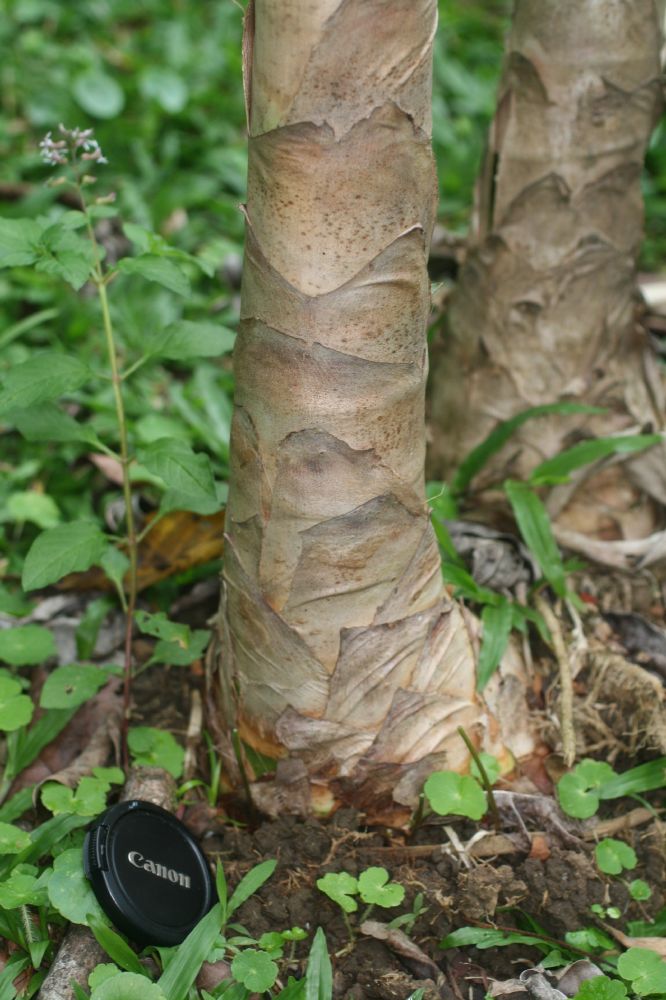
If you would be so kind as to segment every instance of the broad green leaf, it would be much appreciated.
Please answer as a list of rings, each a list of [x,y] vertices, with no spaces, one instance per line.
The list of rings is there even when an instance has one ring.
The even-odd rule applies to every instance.
[[[583,441],[537,466],[531,473],[530,480],[534,486],[545,484],[565,482],[573,471],[612,454],[637,452],[662,442],[663,438],[658,433],[648,435],[629,435],[594,439]]]
[[[34,606],[33,602],[28,601],[26,597],[18,590],[10,590],[0,582],[0,613],[18,618],[29,615]]]
[[[451,487],[454,494],[459,494],[465,491],[473,479],[493,455],[500,451],[519,427],[529,420],[552,414],[564,415],[582,413],[600,413],[605,411],[598,408],[569,402],[562,402],[530,408],[501,423],[476,447],[462,461],[453,479]]]
[[[139,78],[139,87],[143,96],[157,101],[164,111],[172,114],[176,114],[183,110],[187,102],[188,92],[184,78],[169,68],[153,66],[143,71]]]
[[[0,268],[31,265],[36,259],[36,246],[44,226],[35,219],[0,219]]]
[[[70,664],[56,668],[47,678],[41,692],[40,703],[41,707],[57,709],[74,708],[84,703],[98,691],[115,671],[107,668],[91,664]]]
[[[161,413],[146,413],[134,424],[134,431],[139,444],[149,444],[161,438],[173,438],[190,442],[191,434],[186,425],[179,420]]]
[[[134,761],[138,766],[161,766],[176,778],[181,775],[184,761],[184,750],[170,733],[150,727],[132,727],[128,734],[128,745]]]
[[[97,941],[111,959],[125,971],[132,972],[148,978],[149,974],[139,960],[136,954],[122,937],[104,922],[97,919],[94,914],[89,914],[87,922]]]
[[[502,947],[514,944],[523,944],[538,947],[543,946],[543,942],[531,935],[529,936],[518,932],[514,932],[465,926],[446,936],[440,943],[440,947],[444,949],[455,947],[459,948],[473,945],[481,950],[496,947]]]
[[[95,967],[88,977],[88,985],[92,991],[114,975],[119,974],[122,970],[112,963],[103,963]]]
[[[28,552],[23,568],[22,585],[24,590],[32,590],[41,588],[58,581],[68,573],[87,570],[101,559],[107,546],[107,540],[98,526],[92,522],[84,521],[77,521],[61,525],[43,532],[36,538]]]
[[[25,439],[32,442],[81,442],[96,446],[100,443],[92,429],[78,422],[72,417],[60,410],[56,405],[47,402],[31,409],[16,409],[11,412],[10,418]]]
[[[89,371],[86,365],[76,357],[52,352],[43,352],[14,367],[3,375],[3,388],[0,392],[0,414],[5,414],[18,409],[24,410],[37,404],[53,400],[64,394],[78,389],[89,378]]]
[[[42,802],[45,807],[55,815],[62,814],[74,814],[83,816],[94,817],[103,811],[106,806],[106,798],[111,786],[111,782],[102,778],[93,776],[86,776],[81,779],[75,793],[67,786],[54,782],[46,782],[40,789]]]
[[[424,792],[433,810],[441,815],[462,815],[477,820],[481,818],[487,811],[486,794],[475,779],[468,775],[460,775],[451,771],[439,771],[430,775],[424,786]]]
[[[579,819],[587,819],[594,815],[599,807],[600,797],[597,789],[590,786],[583,776],[574,771],[564,775],[557,784],[557,796],[562,810],[569,815]]]
[[[353,897],[358,891],[358,883],[355,877],[346,872],[334,873],[329,872],[317,880],[316,884],[319,889],[342,908],[344,912],[349,913],[355,912],[358,908],[358,903]]]
[[[159,284],[180,296],[188,296],[190,289],[190,282],[180,265],[169,259],[151,254],[146,254],[138,257],[124,257],[118,263],[118,270],[122,273],[139,275],[147,280]]]
[[[138,610],[135,615],[135,622],[142,633],[158,638],[180,643],[184,648],[187,644],[191,631],[189,625],[171,621],[164,612],[150,613],[143,610]]]
[[[121,972],[116,975],[106,978],[100,985],[95,988],[91,994],[90,1000],[167,1000],[167,996],[158,984],[149,982],[144,975],[131,972]]]
[[[501,773],[500,763],[496,757],[482,750],[478,755],[484,768],[488,780],[491,786],[495,784],[499,778]],[[470,773],[481,785],[482,781],[482,776],[475,760],[472,760],[470,767]]]
[[[625,869],[631,870],[637,866],[637,857],[635,851],[626,843],[614,838],[604,838],[595,846],[595,856],[597,864],[601,871],[607,874],[619,874]]]
[[[0,661],[18,667],[42,663],[46,660],[56,655],[57,651],[52,633],[45,627],[33,624],[29,624],[0,631]]]
[[[168,1000],[185,1000],[189,990],[215,943],[222,925],[222,913],[220,904],[216,904],[202,919],[179,946],[165,971],[157,983]],[[143,1000],[143,996],[136,1000]]]
[[[51,496],[32,490],[12,493],[6,500],[6,511],[7,519],[16,522],[31,522],[43,529],[51,528],[57,525],[61,519],[60,512],[56,503]]]
[[[552,533],[550,519],[542,503],[528,484],[509,480],[504,483],[504,488],[512,507],[523,539],[539,563],[543,575],[559,597],[567,597],[566,576],[562,558]]]
[[[644,901],[652,897],[652,889],[643,879],[634,879],[629,885],[629,891],[632,899],[639,901]]]
[[[322,928],[318,927],[313,940],[308,959],[305,981],[305,1000],[330,1000],[333,992],[333,985],[332,968],[325,935]]]
[[[186,321],[182,320],[157,334],[147,342],[146,347],[151,356],[157,356],[170,360],[187,360],[206,357],[215,357],[230,352],[233,348],[236,336],[229,328],[211,323]]]
[[[165,483],[165,492],[161,506],[163,510],[183,509],[202,514],[209,514],[217,512],[220,506],[217,496],[210,460],[207,455],[194,453],[184,441],[161,439],[139,451],[139,460],[151,473],[159,477]]]
[[[234,978],[252,992],[260,993],[269,990],[273,985],[277,977],[278,969],[277,965],[266,952],[250,948],[246,948],[235,956],[232,961],[231,968]]]
[[[94,117],[101,119],[108,119],[116,117],[123,109],[125,101],[123,90],[114,79],[101,69],[90,68],[77,75],[73,82],[73,96],[82,109]]]
[[[76,290],[80,289],[91,276],[94,263],[94,251],[89,240],[57,224],[46,229],[42,234],[38,248],[38,255],[35,265],[36,270],[55,275],[64,279]]]
[[[210,641],[210,632],[205,629],[191,631],[185,643],[161,640],[156,644],[149,663],[160,663],[166,665],[185,666],[202,657]]]
[[[0,675],[0,731],[11,732],[17,730],[26,725],[31,720],[34,709],[33,703],[30,697],[23,694],[20,682],[10,677]]]
[[[487,605],[482,610],[482,622],[483,628],[481,645],[477,669],[477,691],[481,693],[500,663],[508,644],[513,622],[513,608],[512,603],[505,599],[495,606]]]
[[[575,996],[574,1000],[625,1000],[627,993],[625,985],[617,979],[613,979],[604,975],[600,975],[583,981],[580,986]]]
[[[565,933],[565,941],[569,944],[584,951],[593,952],[597,950],[604,951],[612,950],[615,946],[613,941],[609,936],[599,929],[595,927],[588,927],[578,930]]]
[[[48,885],[51,875],[51,869],[44,869],[38,878],[36,867],[20,864],[11,870],[8,878],[0,883],[0,907],[10,910],[23,905],[33,905],[42,906],[48,902]]]
[[[54,861],[53,872],[48,887],[49,898],[52,905],[60,914],[73,923],[86,924],[87,914],[92,913],[99,921],[104,921],[104,917],[90,885],[84,874],[82,853],[80,849],[69,849],[57,856]]]
[[[277,864],[277,860],[269,859],[257,865],[244,875],[234,890],[227,904],[227,918],[249,898],[271,877]]]
[[[404,900],[405,890],[403,886],[397,883],[389,881],[389,872],[382,867],[369,867],[358,875],[358,891],[364,902],[389,908],[399,905]]]
[[[0,854],[4,855],[9,854],[16,854],[25,849],[31,842],[30,837],[28,833],[13,825],[5,822],[0,822]]]
[[[623,978],[631,982],[632,990],[640,996],[666,993],[666,962],[651,950],[638,947],[632,947],[619,957],[617,964],[618,971]]]

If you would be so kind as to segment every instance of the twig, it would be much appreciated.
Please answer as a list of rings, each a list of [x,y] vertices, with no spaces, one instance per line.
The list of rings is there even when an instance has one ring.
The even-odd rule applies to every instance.
[[[561,691],[560,708],[560,724],[562,740],[562,755],[565,763],[569,768],[573,765],[576,755],[576,739],[573,715],[573,683],[571,663],[563,636],[559,620],[548,603],[540,594],[535,594],[535,601],[536,608],[544,619],[552,637],[552,649],[556,658],[559,671]]]

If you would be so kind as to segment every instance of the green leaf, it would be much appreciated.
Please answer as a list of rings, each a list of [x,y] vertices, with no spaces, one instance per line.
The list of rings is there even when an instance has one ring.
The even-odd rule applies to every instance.
[[[648,435],[630,435],[601,438],[583,441],[569,449],[542,463],[533,470],[530,476],[530,482],[535,486],[547,484],[566,482],[573,471],[612,454],[637,452],[664,441],[659,433]]]
[[[460,596],[480,604],[498,605],[505,600],[498,592],[478,585],[469,572],[460,565],[444,561],[441,568],[444,581],[457,587],[458,589],[456,596]]]
[[[89,368],[78,358],[53,352],[42,352],[19,364],[3,375],[4,386],[0,394],[0,415],[18,409],[24,410],[29,407],[56,399],[65,393],[75,391],[89,379]]]
[[[219,861],[216,868],[216,887],[222,915],[222,926],[226,925],[227,919],[228,888],[223,866]]]
[[[130,560],[124,553],[114,546],[108,546],[99,561],[100,566],[119,592],[123,592],[124,578],[130,567]]]
[[[23,905],[31,905],[42,906],[48,903],[48,885],[51,875],[51,869],[45,869],[38,878],[36,874],[37,870],[32,866],[20,864],[11,870],[8,878],[0,884],[0,906],[6,910],[11,910]]]
[[[108,963],[104,963],[96,966],[88,977],[88,984],[91,990],[93,990],[107,980],[120,973],[120,969],[116,965]]]
[[[49,710],[42,713],[29,730],[22,729],[17,735],[11,766],[7,767],[5,778],[12,779],[35,760],[44,747],[53,741],[65,727],[70,720],[75,710]]]
[[[90,1000],[167,1000],[167,997],[158,984],[150,983],[144,976],[131,972],[121,972],[104,980],[100,985],[93,990]]]
[[[28,601],[22,593],[18,590],[10,590],[0,583],[0,613],[17,617],[22,617],[30,614],[34,606],[33,602]]]
[[[157,356],[170,360],[187,360],[206,357],[216,357],[232,351],[237,335],[229,328],[211,323],[195,322],[182,320],[159,333],[147,343],[147,349],[151,356]]]
[[[491,786],[495,784],[499,778],[501,773],[501,767],[498,759],[494,756],[482,750],[478,755],[481,760],[489,782]],[[470,767],[470,773],[481,785],[482,779],[479,769],[475,760],[472,760]]]
[[[451,771],[439,771],[430,775],[424,786],[424,791],[433,810],[441,815],[461,815],[477,820],[481,818],[487,811],[486,794],[474,778],[467,775],[460,775]]]
[[[305,981],[305,1000],[330,1000],[333,994],[332,968],[327,946],[326,938],[322,928],[318,927],[314,937],[308,960]]]
[[[101,559],[107,546],[107,541],[105,536],[97,525],[88,521],[77,521],[61,525],[43,532],[36,538],[28,552],[23,568],[22,583],[23,589],[27,591],[41,588],[56,582],[71,572],[86,570]]]
[[[18,853],[26,848],[31,842],[30,837],[28,833],[13,825],[5,822],[0,822],[0,854],[2,855]]]
[[[666,757],[662,756],[646,763],[637,766],[621,774],[616,774],[612,769],[600,786],[600,798],[605,799],[612,799],[658,789],[666,786]]]
[[[403,886],[397,883],[389,881],[389,872],[382,867],[369,867],[359,874],[358,881],[358,887],[359,893],[364,902],[381,906],[385,908],[389,908],[399,905],[404,900],[405,890]]]
[[[443,557],[448,562],[466,572],[465,566],[464,562],[457,551],[447,527],[438,517],[433,515],[431,521],[436,538]]]
[[[149,974],[127,942],[104,922],[99,920],[94,914],[89,914],[87,922],[96,940],[113,961],[124,970],[149,978]],[[89,979],[89,983],[93,988],[93,984]]]
[[[41,404],[38,408],[13,410],[10,415],[11,420],[25,439],[31,442],[80,442],[98,446],[100,442],[92,430],[85,425],[80,423],[53,404],[47,402]]]
[[[148,67],[139,78],[139,87],[143,96],[157,101],[164,111],[173,114],[179,113],[186,106],[188,95],[187,86],[182,77],[171,69],[158,67]]]
[[[222,913],[220,905],[216,904],[202,919],[179,946],[165,971],[157,983],[168,1000],[184,1000],[201,967],[214,945],[222,925]]]
[[[121,273],[138,275],[149,281],[159,284],[177,294],[186,297],[190,291],[190,282],[180,266],[172,260],[151,254],[146,254],[136,257],[124,257],[118,263],[118,269]]]
[[[231,968],[234,978],[252,992],[263,992],[269,990],[276,981],[278,970],[278,966],[266,952],[258,950],[247,948],[235,956],[232,961]]]
[[[32,490],[12,493],[6,500],[6,515],[8,520],[19,523],[28,522],[33,523],[44,530],[55,526],[61,521],[60,512],[57,505],[51,496]]]
[[[85,925],[87,921],[87,914],[92,913],[99,921],[103,921],[104,917],[90,885],[84,874],[82,853],[80,849],[68,849],[54,859],[53,873],[48,886],[48,893],[51,904],[61,915],[71,922]]]
[[[629,891],[632,899],[639,901],[644,901],[648,899],[652,896],[652,890],[648,884],[643,880],[639,879],[634,879],[629,885]]]
[[[595,856],[599,869],[606,874],[619,874],[625,869],[634,869],[637,864],[637,857],[635,851],[625,842],[612,838],[604,838],[595,846]]]
[[[426,483],[426,497],[432,512],[438,521],[455,520],[458,516],[458,505],[448,484],[441,481],[430,481]]]
[[[477,669],[477,691],[481,693],[500,663],[508,644],[513,622],[513,604],[504,598],[500,603],[494,606],[486,605],[482,612],[482,622],[483,626],[482,639]]]
[[[43,228],[42,224],[33,219],[0,219],[0,268],[32,265],[36,259],[36,246]]]
[[[451,487],[454,494],[459,494],[465,491],[473,479],[493,455],[500,451],[519,427],[528,420],[551,414],[603,413],[601,409],[571,402],[562,402],[530,408],[501,423],[476,447],[462,461],[454,477]]]
[[[31,720],[34,709],[33,703],[30,697],[23,694],[20,682],[12,678],[0,675],[0,731],[11,732],[21,728]]]
[[[109,597],[100,597],[89,601],[76,629],[75,634],[77,657],[82,660],[92,657],[95,651],[100,629],[109,612],[114,605]]]
[[[602,793],[602,789],[608,781],[617,777],[612,767],[605,762],[600,762],[590,759],[586,759],[581,762],[570,772],[562,777],[557,785],[557,795],[561,808],[569,815],[582,819],[590,818],[597,811]]]
[[[227,918],[260,888],[272,875],[277,864],[277,860],[269,859],[257,865],[244,875],[234,890],[227,904]]]
[[[128,745],[135,764],[141,766],[160,766],[177,778],[181,775],[184,761],[184,750],[170,733],[150,727],[133,727],[128,734]]]
[[[337,903],[346,913],[355,912],[358,908],[358,902],[351,897],[358,893],[358,883],[355,877],[346,872],[335,873],[329,872],[317,880],[316,886],[333,901]]]
[[[563,598],[567,596],[566,576],[562,558],[552,533],[550,519],[545,508],[530,486],[525,483],[509,480],[504,483],[504,488],[512,507],[523,539],[539,563],[542,573],[557,595]]]
[[[80,289],[91,276],[94,265],[94,251],[90,241],[56,223],[43,231],[37,250],[38,255],[35,265],[36,270],[55,275],[64,279],[76,290]]]
[[[0,821],[11,823],[16,819],[20,818],[26,811],[32,807],[33,800],[34,784],[23,788],[10,797],[0,808]]]
[[[620,981],[604,975],[600,975],[583,981],[580,986],[575,996],[574,1000],[625,1000],[627,993],[625,985]]]
[[[83,110],[94,117],[101,119],[108,119],[116,117],[123,109],[125,101],[123,90],[115,80],[101,69],[89,68],[75,77],[72,90],[74,98]]]
[[[207,455],[194,453],[184,441],[161,439],[140,450],[139,459],[148,471],[159,477],[164,482],[166,490],[162,502],[162,510],[178,509],[192,511],[201,514],[209,514],[217,512],[220,507],[215,486],[210,460]]]
[[[612,939],[602,931],[595,927],[587,927],[579,930],[568,932],[565,935],[565,941],[572,946],[587,952],[614,950],[615,945]]]
[[[502,947],[514,944],[523,944],[540,947],[546,944],[533,936],[514,932],[465,926],[449,934],[441,941],[439,946],[444,949],[455,947],[465,947],[473,945],[481,950],[496,947]]]
[[[619,957],[617,964],[618,971],[623,978],[631,982],[632,990],[640,996],[666,993],[666,962],[653,951],[638,947],[632,947]]]
[[[40,789],[42,801],[45,807],[55,815],[62,814],[72,814],[93,817],[102,812],[106,807],[106,797],[111,786],[110,782],[91,776],[81,778],[75,795],[69,787],[55,782],[46,782]]]
[[[188,642],[191,631],[188,625],[171,621],[164,612],[150,613],[143,610],[138,610],[135,616],[136,624],[142,633],[158,638],[181,643],[185,646]]]
[[[210,632],[204,629],[191,631],[185,644],[178,642],[169,642],[161,639],[156,645],[149,663],[159,663],[167,665],[186,666],[201,658],[210,641]]]
[[[57,709],[74,708],[84,703],[98,691],[115,671],[104,667],[90,664],[69,664],[55,669],[47,678],[41,692],[40,703],[41,707]]]
[[[52,633],[45,627],[33,624],[29,624],[0,631],[0,661],[19,667],[42,663],[51,657],[56,655],[57,651]]]

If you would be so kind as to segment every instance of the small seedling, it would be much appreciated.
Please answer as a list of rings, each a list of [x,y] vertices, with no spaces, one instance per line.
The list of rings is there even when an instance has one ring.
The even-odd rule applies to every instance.
[[[361,917],[360,924],[368,918],[375,905],[385,908],[393,908],[404,900],[405,890],[400,884],[389,881],[389,872],[381,867],[369,867],[359,874],[358,879],[346,872],[328,873],[316,881],[317,887],[341,908],[351,943],[356,935],[347,915],[358,910],[358,901],[354,898],[357,894],[368,905]]]
[[[425,784],[424,789],[425,794],[433,810],[440,815],[460,815],[476,820],[480,819],[486,812],[488,807],[485,793],[476,779],[468,775],[461,775],[451,771],[438,771],[430,775]]]
[[[599,869],[606,874],[620,874],[625,868],[630,870],[636,867],[637,858],[633,849],[623,841],[611,838],[605,838],[596,845],[595,856]]]
[[[652,894],[652,890],[648,884],[643,880],[639,879],[635,879],[630,883],[628,887],[631,898],[637,901],[644,901],[650,898]]]
[[[600,904],[596,903],[589,906],[592,913],[603,918],[614,919],[619,919],[621,915],[621,911],[618,907],[612,906],[606,907]]]

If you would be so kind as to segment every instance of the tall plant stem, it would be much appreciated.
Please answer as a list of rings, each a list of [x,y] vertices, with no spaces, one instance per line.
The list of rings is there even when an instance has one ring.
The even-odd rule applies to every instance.
[[[132,493],[129,468],[131,460],[128,444],[127,424],[122,393],[123,377],[120,370],[107,291],[107,286],[110,276],[104,274],[98,245],[80,178],[76,174],[76,185],[86,222],[87,232],[94,252],[94,279],[100,302],[107,353],[109,362],[120,441],[120,459],[122,474],[122,484],[125,507],[125,518],[129,569],[127,589],[124,654],[123,718],[121,738],[123,765],[128,764],[127,736],[130,706],[132,675],[132,652],[131,645],[137,588],[138,540],[132,504]]]

